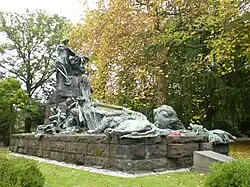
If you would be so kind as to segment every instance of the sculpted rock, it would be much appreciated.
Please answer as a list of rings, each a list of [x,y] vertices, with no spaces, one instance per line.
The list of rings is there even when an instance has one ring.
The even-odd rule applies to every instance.
[[[154,123],[158,128],[163,129],[169,128],[170,129],[176,130],[185,129],[184,125],[181,122],[178,118],[176,113],[172,107],[167,105],[163,105],[153,110],[154,116]]]

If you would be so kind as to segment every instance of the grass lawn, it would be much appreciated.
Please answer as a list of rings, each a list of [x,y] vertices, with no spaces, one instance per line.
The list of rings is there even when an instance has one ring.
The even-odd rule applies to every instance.
[[[199,173],[189,172],[172,173],[161,175],[148,176],[132,178],[124,178],[109,176],[87,172],[82,170],[73,169],[65,167],[58,166],[51,164],[42,163],[38,163],[40,169],[43,173],[45,177],[46,183],[45,187],[177,187],[175,186],[184,187],[197,187],[201,186],[204,179],[204,175]],[[6,148],[0,148],[0,154],[9,154]]]
[[[45,177],[46,181],[46,187],[177,187],[199,187],[203,186],[205,175],[203,174],[191,172],[171,173],[162,175],[146,176],[142,177],[124,179],[124,178],[108,176],[105,175],[92,173],[84,171],[58,166],[51,164],[39,163],[39,166]],[[231,145],[231,150],[230,154],[237,158],[250,160],[250,146],[249,142],[245,143],[237,143],[237,142],[233,145]],[[6,149],[0,147],[0,154],[6,154]]]
[[[46,186],[51,187],[111,187],[168,187],[166,186],[173,187],[177,186],[184,187],[197,187],[201,185],[205,176],[202,174],[190,172],[173,173],[167,174],[142,177],[124,179],[124,178],[108,176],[105,175],[92,173],[79,170],[73,169],[47,164],[41,163],[43,164],[39,164],[41,170],[44,174],[46,179]]]

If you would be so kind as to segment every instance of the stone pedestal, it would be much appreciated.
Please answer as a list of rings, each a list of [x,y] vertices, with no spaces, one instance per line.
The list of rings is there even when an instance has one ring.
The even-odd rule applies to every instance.
[[[183,168],[191,167],[193,163],[193,151],[199,151],[200,145],[208,141],[206,137],[202,136],[188,137],[168,137],[164,136],[152,138],[129,139],[129,138],[118,139],[117,137],[108,137],[104,134],[92,135],[87,134],[69,135],[50,135],[44,136],[38,139],[31,134],[16,134],[12,136],[10,150],[14,152],[46,158],[64,162],[87,166],[97,166],[100,168],[112,169],[126,171],[152,171]]]

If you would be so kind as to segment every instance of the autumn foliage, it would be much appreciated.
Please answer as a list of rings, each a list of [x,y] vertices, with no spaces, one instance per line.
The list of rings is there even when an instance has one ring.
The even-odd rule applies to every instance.
[[[250,14],[249,9],[249,2],[245,1],[191,0],[109,0],[107,1],[100,1],[97,9],[86,12],[86,18],[82,24],[76,25],[70,34],[71,46],[80,53],[90,55],[92,60],[89,64],[89,70],[95,98],[108,102],[125,106],[141,111],[150,117],[152,109],[161,104],[168,104],[174,107],[182,120],[186,124],[191,121],[204,124],[208,128],[218,127],[231,131],[239,129],[246,132],[250,128],[248,124],[250,108],[249,100],[250,90],[249,72],[250,68],[249,63],[250,52],[249,25]]]

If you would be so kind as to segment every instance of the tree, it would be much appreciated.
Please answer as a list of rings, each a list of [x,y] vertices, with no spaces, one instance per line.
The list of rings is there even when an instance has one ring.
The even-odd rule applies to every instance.
[[[243,122],[245,129],[249,128],[249,114],[250,108],[249,101],[249,59],[249,1],[195,0],[171,1],[153,0],[113,0],[101,3],[98,9],[88,12],[84,23],[77,25],[71,33],[71,46],[81,52],[84,51],[92,55],[92,63],[97,67],[95,71],[90,71],[95,95],[99,99],[127,106],[133,109],[142,111],[147,108],[152,111],[153,107],[162,104],[169,104],[174,107],[184,123],[194,122],[203,124],[208,128],[221,128],[232,131]]]
[[[2,54],[0,66],[6,70],[10,74],[21,80],[29,97],[31,98],[42,93],[37,93],[39,88],[44,88],[45,83],[50,81],[52,74],[56,71],[52,63],[55,59],[55,54],[56,46],[65,35],[70,25],[66,19],[58,16],[59,15],[49,15],[45,12],[40,10],[39,11],[31,12],[27,10],[24,14],[0,12],[0,33],[7,38],[0,43],[0,51]],[[27,119],[25,120],[26,132],[30,132],[31,123],[32,123],[31,119],[27,116]]]
[[[108,8],[102,7],[98,10],[90,11],[82,25],[78,25],[71,33],[70,38],[72,48],[81,52],[85,52],[92,55],[92,62],[97,67],[98,71],[91,71],[91,79],[94,91],[94,94],[96,98],[117,104],[127,106],[135,110],[139,110],[147,108],[152,108],[155,103],[155,95],[152,91],[155,85],[153,75],[156,66],[151,62],[147,63],[148,59],[144,52],[144,47],[152,43],[153,41],[153,20],[151,16],[144,12],[134,11],[134,8],[129,1],[124,1],[118,0],[108,2]]]
[[[5,146],[9,144],[9,139],[13,131],[14,126],[19,115],[24,112],[24,110],[27,105],[29,101],[29,98],[27,94],[21,87],[21,82],[13,78],[9,78],[5,79],[2,79],[0,82],[0,129],[1,135],[3,135],[4,142]]]
[[[39,11],[31,12],[27,10],[24,14],[0,12],[0,31],[7,39],[0,44],[0,51],[3,55],[0,66],[4,68],[13,75],[22,81],[26,88],[26,91],[30,97],[34,95],[38,88],[40,88],[51,76],[55,72],[51,63],[54,59],[54,54],[56,46],[65,35],[69,24],[65,18],[60,17],[57,15],[49,15],[45,12],[40,10]]]

